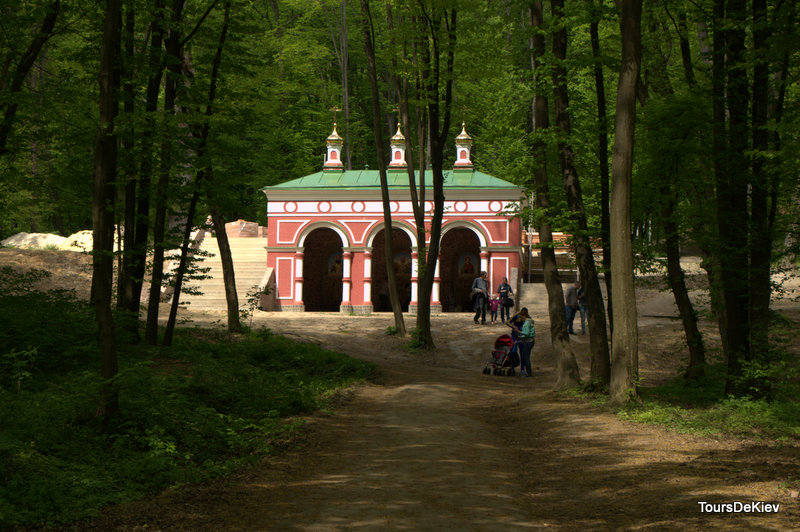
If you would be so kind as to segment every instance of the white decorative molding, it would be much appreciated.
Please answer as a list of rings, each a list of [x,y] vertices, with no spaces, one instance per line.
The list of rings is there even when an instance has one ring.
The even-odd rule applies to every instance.
[[[475,219],[475,222],[479,224],[490,238],[490,244],[508,244],[510,241],[510,233],[509,220],[501,217],[489,219]],[[493,224],[501,224],[505,226],[505,240],[494,240],[494,233],[488,227]]]
[[[275,285],[279,291],[281,287],[281,278],[282,270],[280,266],[281,261],[289,261],[288,272],[294,272],[294,265],[295,257],[276,257],[275,277],[276,275]],[[295,283],[293,275],[289,282],[290,290],[290,295],[284,295],[279,292],[277,298],[283,300],[294,300],[294,293]]]
[[[299,233],[312,221],[308,219],[291,219],[289,220],[277,220],[277,240],[276,244],[294,244],[297,240]],[[297,227],[291,239],[287,240],[281,238],[281,224],[284,223],[297,224]]]

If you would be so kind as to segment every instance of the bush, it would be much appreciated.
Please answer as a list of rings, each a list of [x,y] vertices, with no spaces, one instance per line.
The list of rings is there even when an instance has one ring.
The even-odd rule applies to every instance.
[[[725,368],[722,364],[707,366],[705,376],[697,381],[687,380],[680,377],[662,386],[641,390],[642,402],[627,405],[617,413],[621,418],[638,422],[661,425],[677,431],[702,434],[715,434],[775,439],[791,439],[800,438],[800,403],[794,398],[783,396],[778,400],[769,401],[758,397],[724,397]]]
[[[50,295],[32,294],[0,297],[0,314],[16,321],[2,333],[2,364],[19,368],[17,379],[24,373],[20,387],[13,378],[6,378],[0,389],[0,523],[0,528],[12,524],[61,523],[96,515],[103,506],[135,499],[162,489],[223,474],[274,451],[301,426],[293,417],[320,408],[331,391],[368,376],[375,367],[309,344],[298,344],[264,330],[242,337],[198,330],[179,330],[171,348],[120,345],[118,378],[120,413],[111,426],[102,426],[94,417],[102,384],[97,372],[95,334],[85,332],[92,318],[84,313],[79,327],[82,307],[78,304],[51,323],[45,318],[52,312],[27,312],[16,297],[45,302]],[[13,317],[14,312],[27,313],[29,321]],[[52,335],[63,335],[58,342]]]

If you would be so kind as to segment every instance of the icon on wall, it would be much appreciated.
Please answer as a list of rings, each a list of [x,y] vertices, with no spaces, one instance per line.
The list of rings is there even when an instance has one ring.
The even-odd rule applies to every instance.
[[[394,256],[394,263],[395,273],[399,275],[410,275],[412,270],[411,257],[410,253],[402,252],[398,253]]]
[[[334,253],[329,257],[328,264],[328,274],[331,276],[342,276],[343,272],[342,257],[342,253]]]
[[[461,275],[475,275],[475,265],[477,262],[477,258],[474,254],[468,253],[463,253],[459,258],[458,266],[458,270]]]

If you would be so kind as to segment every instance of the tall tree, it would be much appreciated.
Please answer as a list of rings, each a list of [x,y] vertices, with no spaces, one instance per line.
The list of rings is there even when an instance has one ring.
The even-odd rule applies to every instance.
[[[563,0],[550,0],[556,26],[553,33],[553,54],[556,60],[553,70],[553,85],[556,125],[560,133],[558,144],[559,159],[568,205],[577,227],[574,235],[576,256],[583,286],[585,291],[590,335],[591,361],[590,381],[604,387],[608,385],[610,377],[610,365],[605,310],[593,253],[580,183],[574,161],[575,156],[569,140],[571,133],[567,84],[567,73],[565,63],[567,52],[567,34]]]
[[[98,328],[101,359],[101,375],[103,379],[102,394],[97,416],[108,422],[118,411],[118,393],[114,379],[118,370],[114,323],[111,306],[113,295],[113,259],[114,229],[113,206],[116,194],[115,188],[117,165],[117,140],[115,121],[117,116],[120,80],[119,65],[121,34],[121,0],[107,0],[106,4],[99,77],[99,126],[94,151],[93,194],[93,271],[91,296]]]
[[[748,184],[748,167],[745,154],[748,148],[747,110],[749,97],[745,64],[745,2],[741,0],[714,0],[715,21],[713,44],[713,76],[715,165],[719,238],[718,256],[725,258],[720,261],[720,283],[724,305],[725,327],[721,332],[725,337],[723,342],[728,362],[728,378],[726,382],[726,393],[737,392],[737,380],[741,377],[742,363],[749,351],[749,324],[748,315],[749,301],[748,278],[749,270],[747,246],[742,246],[742,228],[738,221],[742,216],[747,220]]]
[[[545,54],[545,41],[543,5],[541,1],[535,1],[530,4],[531,24],[534,32],[531,45],[531,66],[533,71],[534,89],[533,109],[534,139],[532,149],[536,165],[534,174],[535,206],[540,212],[537,225],[542,246],[540,250],[545,284],[548,296],[548,305],[551,341],[556,354],[558,373],[556,389],[565,389],[579,385],[580,377],[579,369],[571,345],[566,321],[565,302],[562,285],[555,256],[552,232],[549,220],[551,213],[550,195],[547,177],[547,145],[543,137],[549,125],[549,113],[548,100],[545,94],[545,87],[542,60]]]
[[[450,127],[453,96],[457,13],[456,9],[433,2],[430,6],[420,2],[420,20],[423,24],[422,42],[427,42],[427,49],[420,55],[424,61],[420,66],[420,100],[425,104],[428,121],[428,136],[433,188],[433,211],[430,223],[430,241],[419,274],[419,301],[417,319],[417,330],[422,347],[431,349],[436,346],[431,332],[430,303],[439,253],[445,200],[443,167],[444,159],[444,148]]]
[[[656,162],[659,183],[657,203],[661,205],[660,219],[662,224],[667,263],[667,280],[672,291],[681,318],[690,355],[686,378],[698,378],[704,374],[705,360],[705,348],[702,336],[699,330],[697,314],[690,299],[683,269],[680,263],[680,242],[681,238],[678,220],[679,188],[679,175],[680,159],[685,158],[686,152],[678,148],[663,159],[659,157]],[[648,12],[648,35],[651,49],[657,52],[649,55],[649,61],[643,60],[647,66],[643,67],[646,87],[655,97],[667,102],[675,101],[675,93],[668,72],[668,55],[662,39],[671,37],[654,12]],[[667,133],[661,132],[661,137],[651,148],[651,156],[658,155],[661,148],[670,144],[671,136]],[[687,84],[691,89],[695,85],[691,68],[683,67]],[[688,136],[687,131],[683,129],[675,135],[683,139]],[[682,48],[684,56],[689,53],[687,42]],[[661,120],[668,128],[673,126],[666,120]],[[643,106],[649,106],[649,101],[642,98]]]
[[[163,111],[165,122],[162,137],[159,176],[156,195],[156,210],[153,228],[153,240],[152,275],[148,305],[145,338],[148,344],[155,345],[158,341],[158,320],[163,278],[169,186],[171,178],[174,146],[172,142],[175,129],[173,123],[178,110],[176,102],[183,61],[181,38],[181,24],[184,4],[183,0],[173,0],[170,25],[165,43],[167,58],[167,75],[165,79]]]
[[[7,143],[18,109],[18,105],[15,96],[22,91],[26,79],[30,70],[36,61],[45,44],[53,34],[61,7],[60,0],[54,0],[45,7],[43,19],[32,38],[28,46],[17,60],[15,68],[11,72],[9,68],[14,61],[11,51],[7,57],[1,59],[5,62],[0,79],[0,113],[2,117],[0,124],[0,158],[7,152]]]
[[[609,320],[609,327],[613,332],[613,305],[611,285],[611,258],[609,234],[610,221],[609,192],[608,139],[608,121],[605,91],[605,79],[600,47],[599,30],[599,20],[602,15],[602,4],[598,5],[593,1],[591,5],[593,14],[590,26],[590,40],[593,59],[593,72],[595,80],[595,91],[597,102],[598,130],[597,157],[599,168],[601,191],[601,239],[603,251],[602,260],[606,290],[608,297],[607,309]]]
[[[189,249],[192,243],[191,238],[197,206],[204,181],[211,174],[211,168],[207,161],[207,152],[211,118],[214,112],[218,78],[223,51],[228,33],[230,18],[231,0],[227,0],[224,7],[223,22],[216,51],[214,56],[203,124],[195,128],[195,135],[198,141],[197,154],[198,167],[193,185],[194,190],[190,202],[181,247],[179,263],[175,276],[174,291],[164,335],[163,344],[170,345],[173,337],[180,300],[182,286],[187,267]],[[240,332],[238,300],[236,293],[235,280],[226,232],[223,225],[222,231],[217,231],[218,242],[224,240],[220,247],[228,308],[228,316],[229,332]],[[191,73],[191,66],[186,64],[185,69]],[[233,298],[229,297],[232,292]]]
[[[383,151],[382,123],[378,85],[378,78],[375,60],[375,36],[373,20],[368,0],[360,0],[365,51],[367,58],[369,78],[372,97],[373,125],[381,187],[384,218],[385,252],[385,259],[390,299],[394,315],[397,334],[404,337],[406,333],[401,304],[397,290],[397,282],[394,268],[389,267],[393,262],[393,236],[386,163]]]
[[[618,84],[614,147],[612,157],[611,207],[610,232],[612,259],[612,278],[614,325],[612,336],[612,362],[610,389],[610,400],[614,403],[624,403],[637,393],[638,369],[638,328],[635,294],[633,256],[631,237],[631,197],[636,95],[636,89],[641,63],[641,24],[642,0],[621,0],[622,11],[620,21],[622,44],[622,60]]]

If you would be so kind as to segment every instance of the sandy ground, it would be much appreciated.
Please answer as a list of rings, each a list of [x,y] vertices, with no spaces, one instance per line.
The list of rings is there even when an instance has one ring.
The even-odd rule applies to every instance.
[[[612,414],[551,391],[555,373],[544,317],[538,316],[540,339],[534,351],[535,378],[487,376],[481,372],[495,338],[506,330],[500,325],[473,326],[469,314],[434,317],[437,350],[431,353],[410,353],[384,331],[393,321],[390,315],[363,317],[320,314],[313,317],[261,312],[252,324],[375,362],[381,369],[380,381],[361,385],[340,397],[333,411],[309,417],[300,445],[280,456],[267,458],[260,466],[205,486],[179,489],[145,501],[112,509],[88,530],[287,530],[310,531],[361,530],[691,530],[800,530],[800,509],[796,492],[788,488],[800,477],[800,447],[731,439],[721,440],[675,434],[659,428],[622,422]],[[755,502],[781,504],[778,513],[706,513],[699,503]],[[659,379],[661,374],[674,375],[680,362],[673,356],[654,363],[643,359],[643,378]],[[644,344],[659,335],[675,339],[677,320],[661,319],[667,323],[646,325]],[[222,315],[194,316],[198,325],[221,323]],[[577,353],[588,345],[588,337],[572,336]],[[580,355],[583,375],[587,375],[587,357]]]
[[[405,351],[401,340],[384,334],[393,321],[391,315],[351,316],[324,314],[257,313],[252,324],[301,340],[313,342],[378,364],[381,377],[341,394],[331,410],[307,417],[301,440],[281,454],[265,458],[259,465],[205,485],[181,487],[146,500],[107,509],[99,519],[74,525],[73,530],[186,531],[486,530],[800,530],[800,503],[796,488],[800,473],[800,444],[776,444],[728,438],[722,440],[677,434],[660,428],[623,422],[612,414],[552,391],[555,375],[546,316],[536,315],[538,338],[534,353],[534,378],[488,376],[481,373],[495,338],[506,330],[500,325],[473,325],[469,314],[448,314],[432,319],[438,349],[427,354]],[[643,383],[657,383],[676,374],[687,357],[680,341],[680,321],[671,318],[670,295],[644,288],[636,294],[640,302],[640,367]],[[710,512],[701,503],[779,503],[778,512]],[[571,336],[583,377],[588,376],[588,336]],[[225,316],[199,313],[192,316],[196,325],[222,326]],[[713,346],[714,325],[706,320],[702,325]],[[799,320],[796,303],[787,303],[784,310]]]

